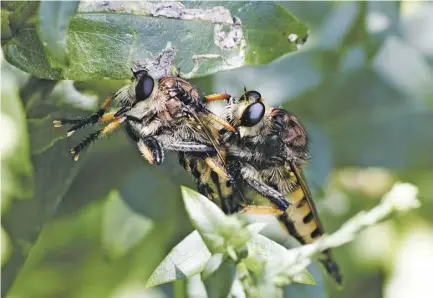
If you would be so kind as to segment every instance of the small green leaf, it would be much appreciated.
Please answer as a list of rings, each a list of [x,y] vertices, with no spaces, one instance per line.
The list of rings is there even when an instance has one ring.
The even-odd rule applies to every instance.
[[[242,260],[242,264],[244,264],[249,271],[253,272],[257,275],[261,274],[263,272],[264,268],[264,261],[260,259],[255,256],[248,256],[248,257]]]
[[[297,283],[312,285],[315,285],[316,283],[312,274],[306,269],[304,270],[293,278],[293,281]]]
[[[256,256],[265,261],[266,262],[276,262],[285,256],[287,256],[289,252],[286,248],[275,242],[266,237],[259,234],[255,234],[247,243],[248,248],[249,252],[249,256]],[[298,283],[315,284],[314,279],[307,269],[305,269],[293,278],[293,281]]]
[[[211,255],[206,245],[200,235],[197,231],[193,231],[170,251],[169,253],[151,275],[146,284],[146,287],[151,287],[192,276],[203,271]]]
[[[60,67],[68,64],[66,55],[67,35],[68,24],[71,17],[77,12],[79,1],[48,1],[42,0],[39,9],[39,36],[43,45],[50,55],[48,55],[50,64],[54,67]]]
[[[236,252],[232,246],[228,246],[226,249],[226,251],[228,255],[232,260],[236,262],[239,259]]]
[[[110,258],[121,258],[133,247],[145,237],[153,228],[153,222],[144,216],[136,213],[128,207],[122,199],[117,191],[114,191],[109,194],[104,210],[104,214],[102,232],[102,246],[108,251]]]
[[[228,218],[221,209],[207,198],[197,192],[182,186],[181,189],[185,207],[193,225],[201,235],[211,251],[222,252],[225,240],[221,232],[230,228],[227,223],[229,221]]]
[[[227,297],[229,294],[236,275],[236,264],[230,261],[224,261],[219,268],[215,271],[214,271],[210,277],[204,280],[204,284],[206,288],[208,298],[220,298]]]
[[[301,298],[327,298],[328,294],[322,277],[323,272],[317,264],[313,263],[308,267],[316,282],[314,286],[312,286],[309,284],[294,283],[289,285],[284,288],[284,297],[287,298],[294,298],[292,297]]]
[[[206,266],[201,275],[202,279],[205,280],[212,274],[220,267],[224,260],[224,254],[222,253],[218,253],[213,255],[212,255],[208,262],[207,262]]]

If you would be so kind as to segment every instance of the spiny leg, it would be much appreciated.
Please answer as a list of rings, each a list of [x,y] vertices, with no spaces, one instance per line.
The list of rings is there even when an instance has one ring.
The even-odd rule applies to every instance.
[[[176,86],[173,87],[168,89],[167,91],[174,96],[175,96],[183,103],[187,105],[191,104],[193,101],[197,101],[191,94],[190,92],[185,91],[185,89],[181,86],[179,82],[176,82]]]
[[[108,113],[103,115],[97,119],[95,123],[90,123],[93,124],[109,121],[113,121],[117,119],[116,114],[115,112],[111,113]],[[87,124],[83,125],[75,125],[69,129],[67,133],[67,137],[68,137],[75,133],[75,131],[86,126]]]
[[[137,143],[139,150],[145,158],[150,164],[155,164],[159,165],[163,162],[164,158],[164,152],[161,146],[157,140],[155,138],[151,137],[146,137],[148,138],[143,138],[138,141]]]
[[[286,211],[283,211],[273,206],[247,205],[249,204],[243,206],[239,213],[246,214],[265,214],[275,216],[281,226],[285,230],[291,235],[292,235],[299,241],[304,244],[305,244],[304,240],[297,233],[293,222],[288,215]]]
[[[110,95],[106,99],[97,112],[87,117],[80,118],[76,119],[69,119],[53,120],[54,127],[61,127],[64,125],[72,125],[72,127],[68,130],[67,135],[68,136],[72,135],[76,130],[83,128],[88,125],[93,125],[99,122],[110,120],[113,120],[115,113],[107,114],[107,118],[103,118],[106,111],[114,98]]]
[[[71,152],[73,155],[74,160],[77,161],[79,157],[80,152],[87,148],[92,142],[97,140],[100,139],[116,129],[126,118],[118,118],[120,119],[115,119],[102,129],[90,134],[90,135],[79,144],[72,149]]]
[[[249,205],[245,205],[239,212],[239,213],[250,214],[267,214],[276,216],[279,215],[283,214],[284,212],[281,210],[272,206]]]
[[[204,96],[204,100],[207,102],[215,101],[226,100],[230,99],[231,96],[229,94],[223,93],[218,93],[216,94],[212,94]]]
[[[194,141],[179,141],[171,135],[167,134],[160,134],[155,137],[164,149],[170,151],[190,153],[215,153],[215,148],[211,146],[201,143]]]
[[[215,152],[214,148],[207,145],[194,142],[185,142],[179,141],[181,142],[175,142],[167,144],[164,144],[164,148],[167,150],[181,152],[203,152],[201,153],[210,152]]]
[[[285,197],[280,193],[268,185],[262,182],[256,178],[260,176],[254,168],[249,166],[244,165],[241,170],[241,175],[244,181],[255,190],[262,195],[267,198],[281,210],[286,211],[291,204],[291,203],[287,201]]]

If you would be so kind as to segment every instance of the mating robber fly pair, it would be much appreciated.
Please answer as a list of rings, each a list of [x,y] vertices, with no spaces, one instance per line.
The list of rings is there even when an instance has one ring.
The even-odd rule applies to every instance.
[[[215,202],[228,214],[239,212],[250,213],[267,213],[275,215],[291,236],[303,244],[314,242],[323,235],[323,229],[303,173],[303,168],[308,156],[308,140],[306,132],[296,116],[281,108],[274,108],[266,105],[260,93],[256,91],[247,91],[237,99],[225,93],[208,95],[201,97],[198,90],[189,82],[176,75],[163,77],[157,80],[151,77],[145,69],[134,70],[131,83],[123,87],[113,95],[108,97],[97,112],[86,118],[57,120],[53,121],[54,126],[59,127],[69,124],[68,136],[87,126],[109,121],[105,127],[91,134],[71,150],[74,160],[78,159],[80,153],[94,141],[108,134],[124,123],[127,133],[137,144],[139,150],[147,161],[152,164],[162,164],[165,150],[178,152],[180,162],[185,169],[192,173],[199,192]],[[331,253],[328,249],[320,260],[330,274],[340,284],[341,278],[337,264],[333,261]],[[207,107],[207,102],[223,100],[228,101],[223,118],[213,114]],[[256,195],[266,198],[271,204],[262,206],[251,204]],[[107,112],[108,106],[114,102],[120,108],[115,112]]]

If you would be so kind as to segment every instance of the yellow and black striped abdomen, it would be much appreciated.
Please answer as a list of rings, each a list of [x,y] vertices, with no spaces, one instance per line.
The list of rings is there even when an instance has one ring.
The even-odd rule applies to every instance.
[[[286,168],[286,175],[291,178],[281,183],[278,188],[282,194],[286,196],[288,201],[292,204],[289,208],[287,212],[279,216],[279,219],[291,235],[303,244],[309,244],[319,239],[324,233],[323,227],[318,216],[314,202],[312,199],[311,193],[305,180],[302,170],[292,165]],[[322,256],[319,260],[324,266],[328,273],[341,285],[342,279],[338,266],[334,261],[330,250],[327,250],[322,253]],[[291,188],[287,188],[287,183],[290,183]]]
[[[237,197],[235,195],[234,187],[229,180],[223,169],[219,166],[217,157],[198,157],[193,154],[179,153],[179,162],[187,171],[191,173],[197,186],[198,192],[207,197],[221,208],[225,213],[230,214],[238,211],[241,207],[241,200]],[[239,197],[243,197],[238,190],[236,193]]]
[[[290,234],[303,244],[310,243],[319,238],[323,233],[320,222],[317,215],[315,211],[314,202],[308,196],[304,191],[300,185],[298,184],[292,193],[285,194],[288,200],[292,204],[289,208],[287,212],[289,218],[292,225],[293,230],[289,230]]]

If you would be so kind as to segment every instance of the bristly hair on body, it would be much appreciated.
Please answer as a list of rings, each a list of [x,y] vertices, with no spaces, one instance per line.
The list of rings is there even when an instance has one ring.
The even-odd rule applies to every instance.
[[[303,126],[295,115],[286,110],[267,106],[258,91],[247,91],[237,100],[231,97],[225,110],[225,119],[237,130],[236,134],[223,129],[222,139],[225,146],[228,171],[229,175],[234,178],[236,189],[226,190],[226,199],[231,200],[234,205],[229,212],[236,212],[261,213],[265,212],[276,216],[288,232],[302,244],[311,243],[320,238],[324,232],[310,191],[303,173],[303,168],[310,157],[308,136]],[[338,267],[329,250],[324,252],[320,260],[330,274],[339,284],[343,281]],[[255,206],[252,197],[261,197],[269,200],[269,206]],[[215,185],[220,181],[213,181]]]
[[[220,159],[220,163],[223,164],[223,158],[218,150],[219,144],[218,124],[230,130],[234,130],[229,124],[210,112],[205,106],[198,90],[189,82],[176,75],[164,77],[156,80],[149,75],[145,69],[134,69],[131,83],[123,87],[113,95],[108,97],[99,110],[88,117],[76,119],[66,119],[53,121],[55,127],[60,127],[64,125],[71,125],[66,136],[71,136],[78,130],[88,125],[94,125],[106,121],[111,121],[107,126],[91,134],[71,151],[76,161],[80,153],[94,141],[113,131],[123,123],[129,136],[137,143],[138,148],[145,158],[152,164],[160,164],[164,158],[163,150],[171,150],[179,152],[200,152],[211,156],[216,154]],[[116,112],[108,113],[108,107],[113,103],[120,108]]]

